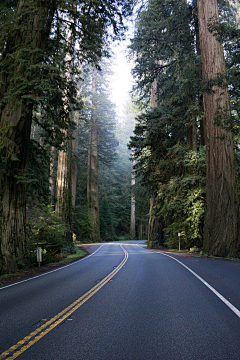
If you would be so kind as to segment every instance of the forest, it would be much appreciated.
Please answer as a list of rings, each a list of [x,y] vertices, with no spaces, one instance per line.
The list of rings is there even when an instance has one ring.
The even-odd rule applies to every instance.
[[[180,235],[182,249],[198,248],[204,254],[223,257],[240,258],[239,182],[240,178],[239,123],[240,103],[239,99],[240,53],[240,6],[236,0],[147,0],[93,0],[82,1],[74,0],[2,0],[0,6],[0,274],[15,272],[19,268],[37,266],[36,247],[43,248],[43,263],[49,263],[76,251],[76,244],[129,239],[146,239],[151,244],[171,249],[177,249]],[[124,119],[119,117],[111,97],[112,65],[114,60],[111,45],[124,39],[129,20],[134,22],[134,31],[128,50],[128,57],[133,63],[134,87],[125,107]]]

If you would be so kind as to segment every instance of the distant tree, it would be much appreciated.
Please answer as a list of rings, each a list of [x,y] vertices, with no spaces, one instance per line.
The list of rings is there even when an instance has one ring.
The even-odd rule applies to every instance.
[[[100,201],[100,233],[102,241],[113,240],[114,236],[113,221],[112,213],[108,202],[107,199],[107,197],[104,197],[102,201]]]
[[[104,177],[106,172],[110,176],[111,171],[110,169],[115,159],[117,142],[114,135],[115,121],[115,109],[113,104],[110,100],[109,85],[109,76],[110,70],[108,61],[105,58],[100,64],[101,71],[91,67],[85,67],[84,82],[82,85],[82,92],[83,100],[85,105],[80,113],[80,130],[81,142],[79,139],[79,154],[82,158],[82,166],[86,176],[82,179],[81,186],[82,197],[81,204],[84,205],[84,199],[87,200],[89,209],[89,222],[91,229],[87,237],[95,241],[100,239],[100,232],[103,233],[99,227],[101,227],[101,221],[99,221],[99,210],[102,215],[101,209],[106,193],[102,192],[102,187],[108,179]],[[81,136],[85,133],[85,136]]]
[[[135,162],[134,157],[134,149],[132,149],[132,158],[133,166],[131,174],[131,214],[130,231],[130,235],[131,239],[135,239],[136,233],[136,223],[135,219],[136,217],[135,202],[136,198],[135,197],[135,182],[136,184],[135,175],[135,171],[134,166]]]
[[[238,25],[239,29],[240,27],[240,5],[238,1],[236,0],[229,0],[229,2],[235,13],[236,18]]]

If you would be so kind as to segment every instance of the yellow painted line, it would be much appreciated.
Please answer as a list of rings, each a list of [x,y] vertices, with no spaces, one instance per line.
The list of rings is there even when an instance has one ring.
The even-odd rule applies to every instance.
[[[65,320],[97,292],[111,279],[115,276],[118,271],[123,267],[126,262],[128,258],[128,253],[123,247],[121,243],[120,246],[125,254],[124,258],[120,264],[108,275],[101,281],[82,296],[54,317],[48,321],[40,327],[20,341],[15,345],[11,346],[8,350],[3,352],[0,356],[0,359],[4,359],[11,360],[16,358],[52,330],[58,325]]]

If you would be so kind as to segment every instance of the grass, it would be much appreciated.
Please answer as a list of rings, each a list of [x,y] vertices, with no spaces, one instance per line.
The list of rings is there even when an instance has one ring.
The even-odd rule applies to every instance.
[[[13,273],[0,275],[0,280],[3,279],[5,279],[13,275],[18,275],[22,274],[19,272],[15,272],[17,273]]]
[[[183,253],[188,253],[189,251],[190,250],[186,250],[182,249],[184,250],[174,249],[166,249],[169,251]]]
[[[46,266],[49,265],[53,265],[62,264],[62,265],[73,262],[85,256],[86,254],[86,252],[82,250],[78,249],[77,250],[76,254],[71,254],[67,256],[63,259],[57,262],[56,262],[45,264]],[[0,281],[15,276],[20,276],[25,272],[23,271],[27,270],[31,268],[24,268],[26,269],[21,269],[21,270],[14,273],[0,275]],[[44,264],[43,266],[40,267],[44,267]]]
[[[204,254],[199,256],[209,257],[215,259],[225,260],[238,261],[239,263],[240,259],[239,258],[225,257],[220,257],[212,255]]]

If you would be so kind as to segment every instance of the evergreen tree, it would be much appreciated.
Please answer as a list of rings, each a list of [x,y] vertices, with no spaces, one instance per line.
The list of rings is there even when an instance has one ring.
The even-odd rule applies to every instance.
[[[174,173],[170,166],[169,171],[163,182],[159,183],[157,175],[163,166],[162,159],[166,158],[170,148],[180,143],[195,151],[199,145],[203,141],[197,132],[197,123],[201,116],[200,91],[200,81],[198,81],[201,70],[196,41],[198,33],[195,16],[192,7],[183,1],[168,1],[164,2],[153,0],[148,3],[148,8],[142,12],[130,47],[135,59],[135,67],[133,71],[137,84],[136,90],[141,94],[140,100],[146,110],[138,117],[134,133],[130,145],[134,147],[137,161],[136,167],[137,173],[142,175],[142,180],[148,188],[151,195],[149,227],[149,240],[157,240],[162,243],[164,238],[162,230],[168,228],[166,221],[162,213],[156,216],[155,208],[158,207],[159,193],[163,184],[169,182]]]
[[[69,118],[69,103],[64,103],[64,93],[71,95],[73,106],[75,89],[74,83],[63,78],[65,63],[63,60],[65,53],[74,49],[69,49],[63,32],[67,25],[66,14],[72,16],[75,20],[71,29],[77,43],[82,45],[74,48],[80,48],[78,58],[89,60],[95,62],[106,52],[102,47],[107,38],[107,30],[111,25],[113,37],[118,36],[123,28],[122,18],[131,12],[131,2],[127,1],[96,2],[88,1],[81,2],[73,0],[69,2],[55,1],[54,2],[29,0],[9,2],[5,0],[1,2],[0,27],[0,104],[1,162],[1,216],[2,220],[1,241],[1,250],[6,268],[10,271],[16,269],[16,258],[23,259],[26,255],[26,231],[25,190],[27,178],[30,137],[31,126],[34,109],[41,109],[41,120],[37,122],[43,127],[52,140],[52,144],[63,144],[67,134],[63,130],[70,126],[71,122]]]
[[[230,196],[233,202],[229,209],[229,216],[218,213],[218,222],[226,217],[231,221],[228,231],[235,240],[226,241],[215,234],[216,241],[215,246],[210,233],[214,233],[214,217],[210,216],[213,222],[206,218],[204,249],[215,254],[236,254],[238,245],[236,241],[238,201],[232,136],[230,132],[238,133],[238,86],[233,74],[236,74],[238,50],[237,42],[232,40],[237,37],[238,31],[234,26],[230,28],[229,24],[233,17],[227,2],[219,1],[220,17],[223,24],[219,24],[218,16],[213,24],[206,19],[204,38],[202,23],[203,12],[197,14],[197,3],[188,4],[184,1],[162,1],[151,0],[139,17],[131,47],[136,63],[133,73],[136,78],[136,89],[140,94],[145,111],[138,119],[130,145],[134,147],[137,161],[136,169],[138,174],[142,174],[143,181],[153,193],[158,193],[154,198],[153,212],[162,223],[172,244],[177,240],[177,232],[181,231],[185,238],[185,247],[191,246],[193,240],[201,246],[203,220],[204,178],[204,152],[200,146],[205,144],[210,131],[209,120],[204,124],[207,114],[206,99],[211,98],[208,109],[212,111],[212,123],[211,128],[216,130],[220,135],[213,132],[211,140],[207,142],[207,186],[208,190],[207,201],[207,215],[211,208],[208,196],[215,196],[217,209],[213,212],[216,214],[218,210],[227,211],[227,205],[221,205],[221,201],[231,202],[229,198],[223,194],[219,197],[219,189],[228,188],[217,184],[217,179],[208,177],[210,173],[217,175],[218,169],[223,176],[219,176],[232,192]],[[218,109],[213,96],[223,99],[227,87],[225,67],[220,64],[220,59],[224,60],[219,39],[222,39],[226,51],[232,107],[232,118],[229,117],[230,109],[227,99],[220,101]],[[203,55],[204,47],[206,51],[210,32],[215,32],[211,36],[211,45],[208,51],[214,51],[214,47],[218,48],[221,55],[212,57],[211,65],[216,61],[215,73],[207,76],[207,71],[213,68],[206,61],[210,53]],[[207,14],[211,7],[209,2],[199,0],[198,6],[206,5],[203,14]],[[213,154],[218,154],[215,165],[210,159]],[[154,97],[151,102],[151,108],[148,107],[150,102],[150,92],[154,90]],[[191,223],[195,220],[197,227],[194,232]],[[223,171],[225,167],[231,169],[231,174]],[[196,210],[195,215],[189,211],[191,207]],[[177,164],[182,165],[180,173]],[[198,167],[193,166],[192,159]],[[225,35],[223,29],[228,29]],[[201,65],[202,54],[203,69]],[[215,143],[220,145],[215,148]]]

